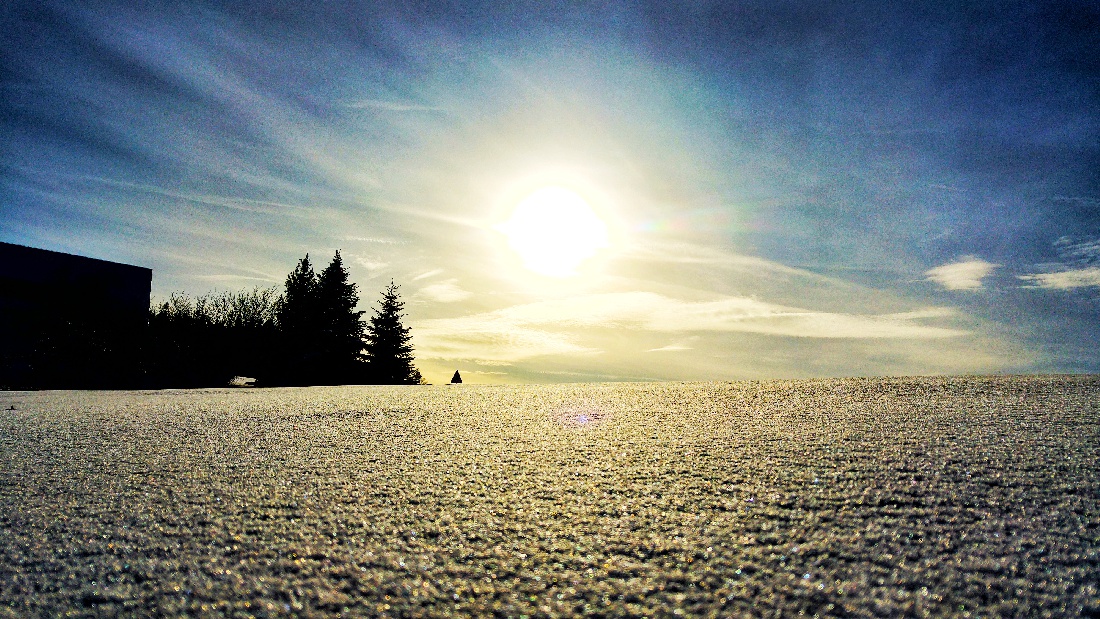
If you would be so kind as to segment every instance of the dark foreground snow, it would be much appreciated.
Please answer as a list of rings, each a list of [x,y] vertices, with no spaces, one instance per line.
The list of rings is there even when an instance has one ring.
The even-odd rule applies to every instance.
[[[371,387],[106,393],[0,393],[0,617],[153,615],[246,616],[651,615],[726,616],[1100,616],[1100,377],[996,377],[508,387]]]

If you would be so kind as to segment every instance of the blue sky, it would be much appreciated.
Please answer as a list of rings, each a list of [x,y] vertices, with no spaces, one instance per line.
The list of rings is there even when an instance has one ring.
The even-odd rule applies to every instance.
[[[1096,3],[827,3],[793,2],[180,3],[16,2],[0,8],[3,36],[0,110],[0,240],[152,267],[154,296],[279,285],[305,252],[322,266],[340,248],[367,309],[391,278],[402,286],[420,366],[431,381],[444,382],[456,368],[471,382],[669,379],[698,380],[849,375],[1100,371],[1100,24]],[[547,277],[526,269],[499,229],[522,197],[543,186],[564,187],[582,197],[607,226],[609,243],[571,277]]]

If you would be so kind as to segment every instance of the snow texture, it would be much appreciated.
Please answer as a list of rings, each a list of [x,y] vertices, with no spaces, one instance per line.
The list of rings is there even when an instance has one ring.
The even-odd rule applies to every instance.
[[[1046,376],[527,386],[379,387],[121,392],[0,392],[0,616],[453,616],[849,616],[1097,616],[1100,612],[1100,421],[1100,377]]]

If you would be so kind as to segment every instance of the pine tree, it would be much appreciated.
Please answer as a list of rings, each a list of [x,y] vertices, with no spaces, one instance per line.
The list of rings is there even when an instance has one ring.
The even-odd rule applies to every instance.
[[[320,356],[316,346],[318,325],[317,297],[318,279],[307,254],[287,277],[285,283],[285,293],[278,312],[278,325],[281,332],[282,354],[272,380],[272,384],[292,384],[301,385],[314,384],[318,377],[317,363]]]
[[[456,370],[451,380],[451,384],[460,384],[463,382],[460,374],[458,370]]]
[[[286,332],[308,331],[310,327],[316,320],[316,298],[318,283],[318,278],[310,262],[308,254],[299,261],[295,269],[287,277],[285,284],[285,295],[279,311],[279,326]]]
[[[365,312],[356,310],[359,300],[356,284],[349,282],[349,274],[344,268],[341,255],[338,249],[331,263],[326,267],[317,280],[316,294],[318,329],[318,346],[321,350],[323,364],[331,379],[346,382],[354,377],[363,359],[365,327],[362,317]]]
[[[404,304],[400,299],[397,286],[391,280],[366,328],[366,356],[373,376],[376,381],[383,384],[418,384],[422,380],[420,372],[413,365],[414,360],[410,329],[402,324]]]

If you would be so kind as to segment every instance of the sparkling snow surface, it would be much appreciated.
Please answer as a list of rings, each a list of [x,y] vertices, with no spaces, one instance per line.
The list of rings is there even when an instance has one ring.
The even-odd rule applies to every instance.
[[[577,614],[699,616],[1100,616],[1100,377],[1058,376],[522,386],[367,387],[126,392],[0,392],[0,617],[156,615],[233,616],[569,616]]]

